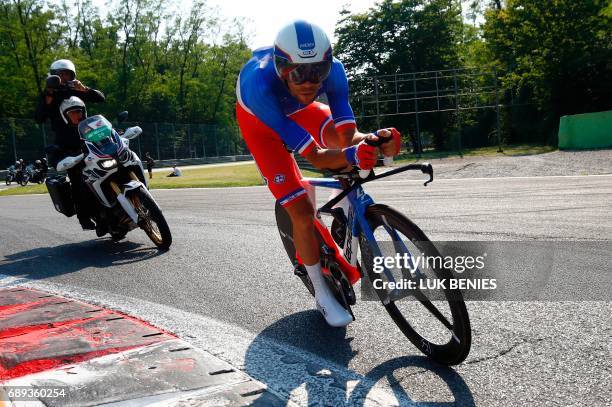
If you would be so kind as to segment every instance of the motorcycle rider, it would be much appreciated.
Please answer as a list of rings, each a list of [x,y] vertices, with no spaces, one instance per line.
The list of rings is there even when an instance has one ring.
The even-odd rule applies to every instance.
[[[26,168],[24,159],[22,158],[18,160],[17,160],[15,164],[15,181],[19,182],[25,173],[25,168]]]
[[[63,150],[64,156],[76,156],[82,152],[80,138],[78,131],[78,124],[87,117],[86,107],[83,101],[76,96],[73,96],[61,102],[59,109],[60,115],[70,133],[64,133],[65,136],[69,136],[69,140],[74,141],[74,147],[66,148]],[[96,225],[92,222],[91,218],[93,214],[89,209],[88,202],[93,202],[94,198],[89,194],[82,181],[81,174],[84,165],[82,162],[67,170],[71,186],[71,190],[79,222],[84,230],[92,230],[96,229]]]
[[[40,179],[44,180],[45,179],[44,174],[42,161],[40,159],[36,159],[33,165],[34,175],[34,181],[38,181]]]
[[[8,171],[12,173],[12,180],[16,182],[18,182],[18,176],[20,165],[21,165],[19,161],[16,161],[15,164],[10,167],[9,167]]]
[[[46,157],[42,157],[40,161],[40,169],[43,179],[46,179],[48,170],[48,165]]]
[[[50,154],[50,164],[54,166],[65,157],[79,154],[81,147],[80,140],[76,126],[70,123],[67,116],[62,113],[60,107],[63,102],[73,97],[77,97],[83,105],[83,113],[85,114],[84,102],[105,102],[105,97],[102,92],[88,87],[76,78],[76,68],[72,61],[65,59],[61,59],[53,62],[50,67],[44,92],[40,96],[34,117],[38,123],[42,123],[48,118],[55,133],[55,144],[58,148]],[[96,228],[81,204],[83,200],[80,193],[85,189],[80,188],[80,183],[73,181],[73,176],[77,176],[76,180],[80,180],[80,169],[74,168],[69,174],[79,221],[84,230],[90,230]]]

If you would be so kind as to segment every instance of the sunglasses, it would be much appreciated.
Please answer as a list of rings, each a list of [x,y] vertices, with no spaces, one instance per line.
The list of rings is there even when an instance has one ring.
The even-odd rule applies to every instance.
[[[314,83],[319,83],[325,80],[329,76],[331,69],[331,61],[324,61],[316,63],[306,64],[294,64],[288,63],[285,59],[277,57],[277,66],[283,78],[297,85],[307,82]]]

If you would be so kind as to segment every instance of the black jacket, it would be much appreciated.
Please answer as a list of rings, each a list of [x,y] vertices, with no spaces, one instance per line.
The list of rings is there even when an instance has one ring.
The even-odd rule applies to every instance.
[[[89,88],[84,93],[67,87],[60,87],[54,91],[51,104],[46,105],[44,93],[40,95],[35,114],[35,119],[38,123],[42,123],[48,118],[50,119],[52,128],[56,134],[55,143],[63,149],[74,150],[80,148],[80,143],[78,135],[75,128],[65,123],[61,116],[59,109],[62,101],[72,96],[77,96],[85,102],[101,102],[105,101],[105,97],[103,93],[97,90]]]
[[[155,162],[153,158],[147,155],[144,157],[148,168],[153,168],[153,167],[155,164]]]

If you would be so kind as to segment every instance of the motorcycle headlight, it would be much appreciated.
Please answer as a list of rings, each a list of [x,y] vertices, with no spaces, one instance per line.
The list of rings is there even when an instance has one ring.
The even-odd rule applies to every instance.
[[[105,160],[100,162],[99,164],[101,168],[106,169],[110,169],[114,168],[117,164],[116,160],[115,159],[111,159],[109,160]]]

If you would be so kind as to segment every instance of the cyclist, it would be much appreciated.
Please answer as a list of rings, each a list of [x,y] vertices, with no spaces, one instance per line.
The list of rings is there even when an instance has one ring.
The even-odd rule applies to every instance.
[[[351,315],[339,304],[326,284],[322,273],[314,226],[314,208],[301,183],[301,174],[286,146],[299,153],[317,168],[341,169],[353,166],[363,169],[372,169],[376,162],[378,149],[365,143],[366,137],[375,140],[379,137],[390,139],[380,147],[385,156],[398,155],[401,135],[394,129],[384,129],[368,136],[357,131],[354,115],[348,100],[348,83],[343,64],[333,57],[331,44],[325,32],[318,26],[299,20],[279,30],[273,46],[256,50],[240,72],[237,85],[237,119],[242,135],[273,195],[287,211],[292,221],[294,243],[314,286],[316,305],[330,326],[345,326],[352,321]],[[314,101],[321,94],[326,94],[328,105]]]

